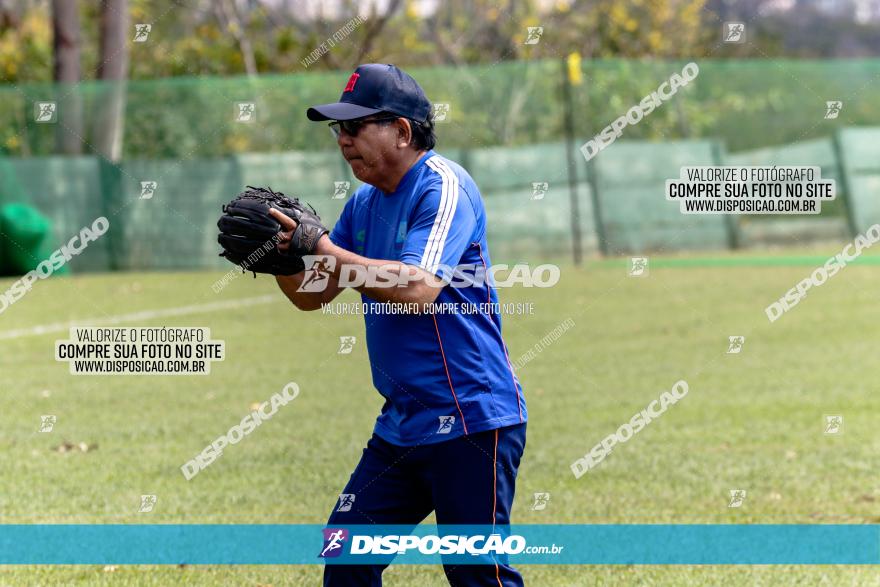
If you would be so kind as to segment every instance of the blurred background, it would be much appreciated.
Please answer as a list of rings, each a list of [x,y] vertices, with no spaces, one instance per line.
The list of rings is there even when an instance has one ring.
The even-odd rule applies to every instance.
[[[250,183],[306,199],[331,225],[358,185],[325,124],[306,121],[307,106],[337,100],[354,67],[365,62],[396,63],[418,79],[437,109],[438,152],[459,162],[475,177],[486,203],[493,263],[556,263],[564,269],[556,288],[499,288],[499,298],[531,309],[504,315],[505,339],[529,406],[529,441],[517,484],[516,523],[749,523],[878,525],[877,339],[866,326],[879,321],[876,245],[773,324],[764,309],[880,218],[880,0],[366,0],[359,2],[300,0],[0,0],[0,276],[0,372],[0,516],[9,523],[323,523],[359,456],[383,399],[372,390],[361,315],[294,312],[270,277],[250,278],[218,256],[216,222],[223,206]],[[664,197],[666,179],[678,178],[682,165],[815,165],[836,182],[838,198],[814,216],[685,216]],[[54,346],[73,326],[120,325],[210,327],[230,356],[212,367],[211,377],[85,376],[54,360]],[[523,565],[527,585],[880,585],[875,566]],[[0,566],[2,585],[317,585],[321,566]],[[302,385],[303,396],[190,483],[178,467],[289,381]],[[686,399],[579,481],[569,465],[684,377],[693,389]],[[700,74],[587,163],[579,148],[692,61]],[[62,268],[74,276],[42,281],[16,298],[14,282],[102,215],[111,228]],[[440,569],[392,565],[389,585],[447,585]],[[650,271],[631,279],[631,255],[650,257]],[[745,507],[730,507],[731,491],[748,491]],[[553,495],[543,511],[533,508],[532,495]],[[548,347],[551,332],[568,323],[576,325]],[[154,512],[139,511],[144,497],[159,497]],[[358,340],[351,354],[340,354],[340,341]],[[50,434],[39,431],[48,415],[58,420]],[[829,433],[829,417],[846,425]]]
[[[363,62],[391,62],[405,68],[422,84],[438,111],[438,152],[464,164],[482,189],[490,219],[490,241],[496,261],[514,261],[531,252],[541,258],[574,259],[641,253],[765,248],[845,240],[880,220],[880,129],[880,11],[878,0],[505,0],[397,1],[230,0],[178,2],[171,0],[0,0],[0,273],[23,274],[98,216],[108,216],[113,229],[72,263],[73,271],[220,268],[215,223],[221,207],[247,184],[268,186],[310,201],[331,224],[357,185],[325,125],[306,121],[307,106],[336,100],[353,68]],[[662,196],[665,179],[678,177],[681,165],[821,165],[823,176],[837,179],[838,200],[824,206],[820,216],[685,216]],[[590,162],[578,148],[692,60],[699,65],[700,75]],[[727,23],[742,23],[743,35],[731,42]]]

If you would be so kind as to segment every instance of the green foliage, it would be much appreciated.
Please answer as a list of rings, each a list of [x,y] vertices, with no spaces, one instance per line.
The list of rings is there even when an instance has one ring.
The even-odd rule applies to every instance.
[[[880,72],[880,60],[862,60],[841,62],[700,60],[698,77],[636,125],[625,128],[625,139],[720,138],[731,152],[831,135],[838,126],[873,124],[880,118],[880,91],[870,83]],[[325,126],[305,120],[307,106],[337,100],[349,71],[316,71],[302,74],[200,78],[188,77],[127,83],[124,156],[181,158],[220,156],[249,151],[325,150],[335,148]],[[468,148],[553,142],[563,139],[562,64],[559,60],[534,60],[487,65],[408,68],[434,103],[450,103],[448,119],[436,125],[440,148]],[[572,88],[575,138],[584,141],[601,131],[685,65],[686,61],[614,60],[583,60],[583,84]],[[89,128],[103,83],[87,81],[72,89],[55,88],[50,84],[24,84],[0,89],[0,142],[9,155],[53,154],[58,126],[33,122],[33,102],[73,90],[81,94]],[[249,125],[234,121],[235,102],[255,102],[257,121]],[[825,99],[844,98],[843,111],[837,120],[824,120]]]
[[[45,13],[32,7],[22,15],[17,27],[0,28],[0,80],[11,83],[52,79],[52,26]]]

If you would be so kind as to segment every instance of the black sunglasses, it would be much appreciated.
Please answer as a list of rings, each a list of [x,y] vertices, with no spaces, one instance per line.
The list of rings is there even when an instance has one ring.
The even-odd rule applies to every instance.
[[[400,117],[394,116],[385,117],[370,119],[360,119],[341,121],[333,121],[328,125],[333,133],[334,137],[338,139],[342,130],[352,137],[356,137],[361,128],[366,124],[393,121]]]

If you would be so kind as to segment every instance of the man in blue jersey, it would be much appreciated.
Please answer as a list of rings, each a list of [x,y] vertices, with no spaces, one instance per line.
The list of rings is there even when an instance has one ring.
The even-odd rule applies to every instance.
[[[344,158],[363,185],[351,196],[329,237],[319,225],[299,232],[297,223],[274,209],[272,213],[283,226],[278,249],[321,256],[320,270],[276,278],[281,289],[298,309],[315,311],[342,292],[352,271],[369,277],[354,286],[365,305],[366,335],[374,385],[386,400],[362,456],[329,519],[328,527],[362,524],[416,525],[434,511],[438,525],[509,525],[517,471],[524,448],[527,413],[521,385],[513,371],[501,333],[501,318],[493,309],[499,298],[486,278],[450,284],[450,268],[464,266],[486,269],[490,266],[484,205],[476,184],[461,166],[436,154],[432,106],[414,79],[393,65],[369,64],[358,67],[348,80],[339,102],[308,108],[307,117],[314,121],[329,121]],[[523,586],[521,575],[509,565],[499,562],[489,565],[443,565],[449,584],[467,586]],[[324,586],[379,586],[384,565],[325,565]],[[482,308],[480,312],[428,311],[424,308],[464,308]],[[421,309],[416,312],[388,311],[388,304]]]

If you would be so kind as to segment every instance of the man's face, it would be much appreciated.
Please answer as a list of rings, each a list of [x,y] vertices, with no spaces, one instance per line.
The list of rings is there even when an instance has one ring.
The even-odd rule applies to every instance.
[[[374,185],[377,179],[383,177],[399,153],[397,146],[399,138],[399,126],[396,121],[368,122],[372,120],[383,119],[388,119],[389,115],[378,114],[351,122],[360,123],[355,137],[341,128],[337,142],[343,155],[351,167],[354,175],[358,180]]]

